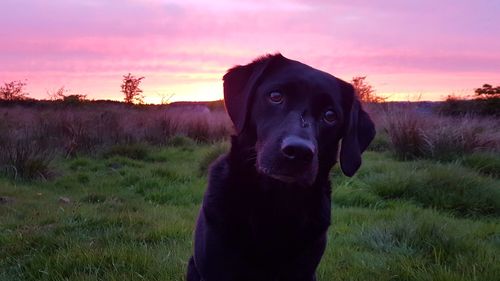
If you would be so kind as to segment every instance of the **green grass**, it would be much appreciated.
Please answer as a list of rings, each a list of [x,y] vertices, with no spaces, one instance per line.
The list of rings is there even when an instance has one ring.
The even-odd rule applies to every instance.
[[[482,174],[489,175],[494,176],[492,177],[500,178],[500,153],[486,152],[479,152],[472,154],[463,156],[462,160],[462,164],[467,167],[469,167],[477,171]]]
[[[6,177],[0,179],[0,237],[0,280],[183,280],[187,261],[192,251],[192,233],[206,183],[205,173],[209,163],[223,151],[227,144],[199,145],[183,140],[175,146],[158,148],[144,146],[112,148],[99,158],[81,157],[70,159],[55,159],[56,178],[46,181],[16,181]],[[358,174],[352,178],[343,177],[338,167],[332,171],[333,193],[332,225],[329,231],[329,242],[318,271],[318,280],[496,280],[500,274],[500,186],[498,160],[495,155],[472,155],[451,163],[439,163],[427,160],[403,162],[394,160],[389,152],[369,152],[364,155],[364,163]],[[69,197],[70,203],[60,202],[59,197]]]

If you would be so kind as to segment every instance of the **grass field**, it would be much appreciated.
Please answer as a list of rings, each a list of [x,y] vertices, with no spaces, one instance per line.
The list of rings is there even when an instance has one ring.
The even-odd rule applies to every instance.
[[[127,145],[115,146],[96,156],[67,158],[57,157],[51,164],[55,174],[54,179],[32,181],[16,180],[6,176],[0,177],[0,280],[183,280],[187,261],[192,251],[192,232],[205,187],[207,163],[227,148],[227,143],[198,144],[186,138],[179,138],[169,146]],[[318,280],[499,280],[500,272],[500,201],[499,156],[491,153],[475,153],[450,162],[439,163],[432,160],[399,161],[388,151],[365,152],[364,163],[359,173],[353,178],[346,178],[336,169],[332,170],[333,192],[332,225],[329,231],[329,242],[318,271]]]
[[[8,103],[0,107],[0,280],[183,280],[187,261],[192,251],[192,232],[206,184],[207,169],[212,160],[228,149],[227,138],[233,129],[220,101],[212,105],[162,106],[133,106],[110,102],[69,105],[46,102],[29,104]],[[329,244],[317,273],[319,280],[500,280],[500,137],[499,118],[469,115],[449,117],[437,114],[413,104],[381,105],[369,104],[368,109],[377,126],[378,135],[363,156],[363,166],[353,178],[345,178],[337,167],[333,169],[332,226],[329,231]]]

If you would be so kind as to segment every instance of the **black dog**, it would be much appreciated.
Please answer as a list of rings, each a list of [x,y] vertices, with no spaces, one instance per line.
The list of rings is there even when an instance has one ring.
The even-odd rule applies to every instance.
[[[361,155],[376,134],[373,123],[361,106],[351,85],[329,74],[276,54],[260,58],[247,65],[231,68],[224,77],[224,93],[226,108],[238,134],[232,137],[231,151],[220,158],[211,168],[208,186],[196,226],[194,252],[188,266],[187,280],[223,281],[316,280],[315,271],[325,249],[327,229],[330,223],[331,193],[329,171],[337,161],[339,146],[341,140],[340,163],[343,173],[351,177],[361,165]]]

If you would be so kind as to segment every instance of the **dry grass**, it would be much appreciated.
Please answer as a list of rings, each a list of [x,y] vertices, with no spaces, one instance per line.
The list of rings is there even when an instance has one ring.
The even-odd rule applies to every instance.
[[[440,116],[432,113],[416,109],[410,105],[406,106],[400,105],[398,106],[391,106],[379,113],[378,131],[388,136],[393,150],[398,157],[402,159],[412,159],[421,157],[442,160],[450,160],[455,158],[459,155],[468,154],[476,152],[487,151],[497,152],[500,151],[500,133],[498,130],[499,119],[494,117],[481,117],[469,115],[457,117]]]
[[[180,137],[187,137],[199,143],[209,143],[222,140],[231,134],[232,126],[226,113],[219,108],[211,110],[205,106],[171,106],[141,107],[116,104],[85,104],[73,106],[59,106],[55,104],[48,106],[24,106],[20,105],[0,107],[0,166],[1,170],[16,177],[27,178],[47,177],[50,171],[49,166],[54,155],[60,155],[66,158],[70,158],[79,155],[94,155],[101,152],[116,149],[116,145],[132,145],[145,143],[155,145],[171,145]]]
[[[10,175],[14,178],[35,179],[46,179],[52,176],[50,165],[55,155],[54,149],[50,147],[47,141],[24,128],[25,129],[18,129],[13,133],[9,135],[4,135],[0,148],[0,170],[6,174]]]
[[[68,105],[60,104],[0,106],[0,144],[3,154],[0,166],[23,169],[12,163],[23,157],[11,156],[17,153],[31,159],[36,154],[50,155],[54,152],[67,158],[83,155],[91,155],[108,150],[117,145],[144,144],[172,146],[179,140],[190,139],[198,143],[210,143],[226,139],[232,133],[232,125],[227,115],[221,107],[212,108],[202,105],[162,106],[135,106],[113,103]],[[425,108],[419,108],[412,104],[393,104],[373,105],[367,104],[367,108],[378,127],[378,134],[369,149],[379,151],[391,150],[400,159],[428,158],[442,160],[452,160],[465,155],[480,152],[500,152],[500,133],[497,128],[499,123],[498,118],[490,117],[460,116],[456,117],[440,116]],[[19,143],[34,145],[30,153],[20,151],[23,146]],[[19,141],[21,134],[24,141]],[[51,161],[40,161],[47,164]],[[49,148],[50,153],[45,152]]]
[[[231,131],[231,125],[226,113],[221,110],[210,111],[206,106],[159,107],[139,107],[120,105],[101,106],[97,105],[83,105],[71,107],[24,107],[20,106],[10,107],[0,107],[0,115],[2,119],[0,123],[0,134],[5,135],[10,135],[20,128],[24,128],[47,140],[66,156],[73,156],[79,153],[90,154],[101,146],[145,142],[157,145],[165,145],[171,137],[178,135],[186,136],[200,142],[209,142],[218,141],[229,135]]]

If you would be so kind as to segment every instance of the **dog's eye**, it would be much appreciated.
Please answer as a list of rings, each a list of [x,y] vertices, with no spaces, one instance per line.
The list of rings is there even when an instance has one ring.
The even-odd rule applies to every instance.
[[[279,104],[283,102],[283,94],[282,94],[279,92],[274,91],[270,93],[269,94],[269,100],[273,103]]]
[[[334,111],[330,110],[327,110],[324,114],[323,118],[326,123],[331,124],[335,123],[335,122],[337,119],[337,117]]]

